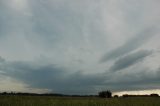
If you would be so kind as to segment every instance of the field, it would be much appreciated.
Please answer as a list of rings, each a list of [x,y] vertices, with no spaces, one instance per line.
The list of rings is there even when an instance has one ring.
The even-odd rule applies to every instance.
[[[0,106],[160,106],[160,98],[148,97],[143,97],[125,98],[115,98],[105,99],[93,97],[58,97],[40,96],[0,96]]]

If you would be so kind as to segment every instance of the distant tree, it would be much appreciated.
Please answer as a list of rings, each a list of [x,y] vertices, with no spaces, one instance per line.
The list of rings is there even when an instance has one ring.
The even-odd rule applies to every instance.
[[[2,95],[7,95],[7,92],[2,92]]]
[[[152,94],[149,96],[154,97],[159,97],[159,95],[157,94]]]
[[[119,96],[118,95],[114,95],[114,98],[118,98]]]
[[[99,97],[104,98],[111,98],[112,96],[112,92],[108,90],[107,91],[103,91],[99,92]]]
[[[126,98],[124,97],[129,97],[129,95],[128,94],[125,94],[121,96],[123,97]]]

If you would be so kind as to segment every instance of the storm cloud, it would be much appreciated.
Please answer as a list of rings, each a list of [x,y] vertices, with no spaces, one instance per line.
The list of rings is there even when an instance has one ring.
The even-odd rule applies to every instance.
[[[94,94],[100,90],[108,88],[108,89],[112,89],[113,91],[117,91],[117,89],[121,90],[125,90],[129,89],[131,90],[138,89],[140,90],[144,88],[142,87],[146,87],[146,83],[150,88],[154,89],[158,89],[155,85],[159,86],[159,74],[160,72],[158,68],[157,70],[145,69],[141,70],[137,68],[132,68],[139,71],[135,72],[117,73],[108,73],[90,74],[86,74],[81,71],[71,72],[61,67],[57,67],[56,65],[43,63],[36,64],[28,62],[20,61],[18,62],[6,62],[2,64],[1,65],[1,70],[4,70],[4,72],[0,74],[7,77],[15,78],[28,85],[32,88],[46,89],[50,89],[50,92],[56,92],[60,93],[62,92],[66,94]]]
[[[49,92],[55,92],[71,94],[94,94],[101,90],[110,89],[114,91],[142,89],[152,89],[154,88],[159,89],[159,66],[160,61],[159,46],[160,46],[159,39],[160,39],[159,32],[160,17],[159,6],[160,2],[156,0],[140,0],[129,1],[123,0],[80,0],[35,0],[37,1],[29,0],[1,0],[0,3],[0,77],[0,90],[8,89],[10,91],[18,91]]]
[[[61,67],[58,67],[53,64],[49,64],[37,65],[33,63],[20,61],[16,61],[18,62],[6,62],[2,64],[1,65],[1,70],[4,70],[4,73],[1,75],[7,76],[13,78],[17,78],[15,79],[20,80],[25,83],[30,85],[31,87],[35,88],[48,89],[52,89],[52,92],[61,92],[70,94],[72,90],[72,94],[80,94],[80,90],[83,94],[91,93],[90,94],[95,92],[94,90],[95,90],[94,86],[103,85],[105,80],[106,79],[104,75],[100,74],[96,74],[90,75],[85,74],[80,71],[73,72],[71,73],[67,70]],[[91,90],[92,88],[93,90]]]

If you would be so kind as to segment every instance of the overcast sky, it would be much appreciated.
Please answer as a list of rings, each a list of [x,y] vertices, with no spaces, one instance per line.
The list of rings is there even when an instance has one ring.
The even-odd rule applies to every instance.
[[[70,94],[95,94],[99,91],[108,89],[116,92],[134,90],[145,90],[160,89],[160,10],[160,0],[0,0],[0,91],[7,91],[36,92],[40,93],[47,92],[52,92]]]

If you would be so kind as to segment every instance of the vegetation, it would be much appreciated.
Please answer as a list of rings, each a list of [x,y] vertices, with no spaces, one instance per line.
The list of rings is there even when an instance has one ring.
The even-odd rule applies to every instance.
[[[14,95],[10,96],[2,95],[0,97],[0,106],[160,106],[160,98],[158,97],[134,97],[122,98],[124,97],[118,98],[111,98],[105,99],[107,98],[89,97],[63,97],[45,96],[24,96]]]
[[[109,91],[102,91],[97,94],[99,94],[98,96],[94,95],[72,95],[54,94],[43,94],[25,93],[13,93],[15,92],[8,93],[6,92],[0,93],[0,106],[160,106],[160,98],[158,94],[144,95],[127,95],[127,94],[120,97],[118,95],[114,95],[112,99],[112,93]]]
[[[99,92],[99,97],[104,98],[111,98],[112,96],[112,95],[111,91],[107,90],[108,91],[103,91]]]

